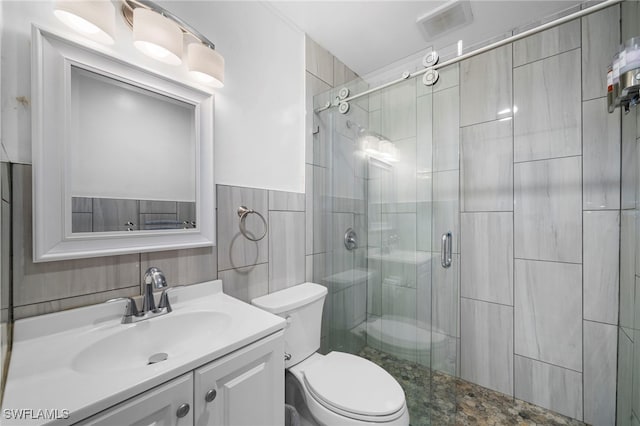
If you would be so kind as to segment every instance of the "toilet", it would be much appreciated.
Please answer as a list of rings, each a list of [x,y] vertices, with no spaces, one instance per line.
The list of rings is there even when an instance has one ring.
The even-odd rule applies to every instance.
[[[292,381],[302,395],[303,407],[296,403],[296,408],[304,419],[306,414],[310,414],[312,418],[306,420],[312,424],[327,425],[382,425],[405,426],[409,425],[409,415],[403,390],[395,379],[381,367],[363,358],[350,354],[339,352],[331,352],[326,355],[316,353],[320,346],[322,312],[327,289],[320,285],[312,283],[304,283],[251,300],[253,305],[286,319],[287,323],[285,330],[285,367],[287,371],[287,384]]]

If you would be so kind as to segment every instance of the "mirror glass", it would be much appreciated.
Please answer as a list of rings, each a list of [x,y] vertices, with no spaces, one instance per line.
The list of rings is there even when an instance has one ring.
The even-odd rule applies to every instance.
[[[70,120],[68,192],[72,201],[72,233],[134,231],[169,229],[190,229],[196,227],[195,207],[196,185],[195,106],[167,96],[71,65],[70,80],[71,85]]]

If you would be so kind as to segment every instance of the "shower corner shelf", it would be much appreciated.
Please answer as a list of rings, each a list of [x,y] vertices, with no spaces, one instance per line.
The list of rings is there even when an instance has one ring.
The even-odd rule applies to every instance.
[[[631,107],[640,104],[640,68],[636,68],[628,71],[620,75],[620,83],[607,93],[608,107],[609,112],[612,113],[618,105],[627,113]]]

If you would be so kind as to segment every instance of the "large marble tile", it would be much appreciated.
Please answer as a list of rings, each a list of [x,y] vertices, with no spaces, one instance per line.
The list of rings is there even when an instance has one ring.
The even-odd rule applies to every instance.
[[[2,161],[4,162],[0,162],[0,171],[1,189],[0,191],[2,200],[10,202],[11,198],[11,186],[10,175],[11,171],[10,170],[11,166],[10,163]]]
[[[440,372],[447,374],[445,375],[456,377],[460,375],[460,359],[461,345],[460,338],[453,337],[436,331],[432,331],[431,336],[432,340],[431,349],[431,369]],[[455,398],[453,395],[449,394],[444,397],[444,399],[449,399],[452,403]]]
[[[271,238],[269,240],[269,291],[272,292],[290,287],[305,282],[305,241],[304,232],[305,228],[303,212],[270,211],[269,216]]]
[[[313,253],[319,253],[326,252],[328,243],[326,230],[329,226],[330,209],[329,196],[329,184],[331,176],[327,169],[321,167],[313,166],[313,198],[312,202],[313,218]]]
[[[636,422],[632,421],[632,424],[637,424],[637,417],[640,418],[640,330],[637,328],[633,330],[633,377],[632,394],[633,396],[631,400],[632,412],[636,418]]]
[[[626,426],[631,424],[632,414],[632,406],[634,371],[633,359],[634,351],[634,343],[622,328],[618,328],[618,358],[616,408],[617,425]]]
[[[352,212],[354,207],[355,193],[355,163],[356,147],[354,141],[342,135],[336,134],[334,140],[331,158],[332,158],[332,168],[328,170],[331,176],[331,194],[334,200],[332,210],[340,212]]]
[[[12,246],[11,231],[12,227],[11,218],[11,203],[1,199],[0,218],[0,230],[2,238],[0,240],[0,309],[7,310],[12,303],[11,296],[10,298],[12,285],[11,278],[11,261],[12,257],[11,250]]]
[[[417,190],[416,217],[416,249],[424,251],[431,251],[432,241],[432,209],[433,211],[432,197],[433,175],[430,173],[426,174],[418,175],[416,184]]]
[[[416,136],[416,89],[415,82],[410,79],[405,82],[397,84],[389,88],[385,89],[381,92],[381,134],[391,141],[395,141],[410,138]]]
[[[622,151],[621,178],[621,208],[624,209],[636,208],[638,187],[638,168],[639,164],[638,153],[638,146],[636,142],[636,135],[638,126],[637,118],[630,114],[621,113],[621,147]],[[613,114],[620,114],[617,108]]]
[[[636,279],[635,274],[636,243],[637,221],[637,212],[634,210],[622,210],[621,215],[620,238],[620,277],[619,318],[620,326],[624,327],[633,328],[634,324],[635,309],[634,305],[635,283]]]
[[[618,50],[620,43],[620,8],[616,5],[582,18],[582,87],[583,99],[590,99],[606,96],[607,86],[606,71],[614,52]]]
[[[459,122],[460,98],[458,85],[456,86],[433,94],[433,171],[439,171],[454,170],[459,169],[459,152],[460,126]]]
[[[355,265],[354,251],[348,251],[344,244],[344,235],[346,230],[355,226],[354,219],[354,214],[350,213],[332,213],[330,220],[331,220],[330,227],[331,232],[328,237],[329,251],[331,251],[331,274],[338,274],[347,271],[352,271]]]
[[[619,249],[620,215],[618,211],[585,211],[583,216],[584,238],[583,244],[584,260],[584,283],[583,287],[584,309],[584,319],[612,324],[618,323],[619,273]]]
[[[583,418],[583,403],[582,374],[577,372],[516,355],[515,360],[515,397],[579,420]]]
[[[455,254],[452,257],[452,265],[448,268],[443,268],[440,263],[440,256],[437,254],[432,257],[432,308],[431,306],[433,331],[453,337],[459,337],[459,305],[460,301],[459,294],[459,280],[460,256]]]
[[[582,265],[561,263],[521,260],[515,259],[515,286],[514,291],[515,325],[515,353],[521,355],[577,371],[582,371],[582,300],[580,296],[582,289]]]
[[[170,213],[177,214],[177,203],[174,201],[162,201],[144,200],[140,200],[139,210],[141,214],[146,213],[157,214]]]
[[[583,206],[584,210],[616,209],[620,208],[620,114],[616,113],[610,114],[607,109],[607,102],[606,97],[583,102]]]
[[[584,422],[595,425],[615,426],[616,402],[617,340],[617,330],[616,326],[588,321],[584,321]]]
[[[92,220],[93,216],[92,213],[78,213],[72,212],[72,233],[92,232],[93,228],[92,224]]]
[[[562,54],[516,68],[513,73],[514,107],[518,109],[514,117],[514,157],[516,162],[577,155],[581,155],[581,89],[580,80],[574,76],[580,73],[580,50],[573,50]]]
[[[269,234],[257,242],[251,241],[242,235],[239,228],[240,219],[237,213],[238,206],[245,206],[258,212],[269,222],[267,190],[217,185],[217,236],[218,258],[218,270],[224,270],[268,262],[268,243],[270,238]],[[257,214],[249,214],[246,218],[246,229],[257,237],[264,233],[264,224]]]
[[[352,81],[358,77],[356,73],[338,59],[334,57],[334,73],[333,86],[337,88],[341,87],[343,85]]]
[[[305,211],[305,193],[299,193],[268,190],[268,205],[270,211],[278,210],[279,211]]]
[[[432,233],[432,251],[441,251],[441,236],[447,232],[452,232],[452,252],[459,253],[459,187],[458,183],[459,179],[459,173],[456,169],[455,171],[438,172],[433,174],[433,193],[432,210],[433,214]]]
[[[123,288],[138,287],[140,283],[140,267],[138,254],[48,262],[32,263],[32,178],[31,166],[15,164],[12,168],[12,190],[13,246],[12,250],[13,258],[12,264],[13,272],[13,298],[14,306],[27,305],[79,296],[88,296],[94,293],[101,293]],[[81,303],[97,303],[84,299],[79,299]],[[48,312],[57,309],[59,305],[55,305]]]
[[[459,86],[460,82],[459,73],[459,63],[457,63],[438,69],[439,77],[437,83],[433,86],[430,87],[434,93],[456,86]],[[429,93],[429,87],[424,85],[421,78],[417,78],[416,80],[419,96],[423,93]]]
[[[513,137],[512,120],[506,121],[495,121],[461,128],[461,210],[465,212],[474,211],[513,211]]]
[[[150,267],[155,266],[162,270],[167,280],[168,286],[193,284],[217,279],[218,274],[217,269],[217,247],[204,247],[199,248],[175,250],[158,252],[142,253],[140,268],[142,275]]]
[[[513,213],[461,213],[461,296],[470,298],[507,305],[513,305]]]
[[[139,203],[135,200],[112,199],[100,198],[94,198],[92,207],[93,215],[92,219],[94,232],[108,232],[127,231],[128,227],[127,223],[134,223],[134,229],[143,229],[144,227],[141,222],[141,217],[139,214]]]
[[[14,306],[13,311],[13,319],[15,320],[67,310],[105,302],[108,300],[121,297],[135,297],[140,295],[140,285],[135,286],[95,292],[59,299],[54,299],[32,304]],[[138,306],[141,306],[140,300],[137,300]]]
[[[513,307],[506,306],[463,298],[461,300],[461,378],[508,395],[513,395]]]
[[[394,143],[397,151],[397,161],[393,165],[392,190],[395,196],[398,211],[402,210],[406,212],[411,211],[415,212],[416,198],[416,138],[410,138],[398,141]]]
[[[328,92],[332,87],[308,71],[306,73],[306,83],[305,87],[306,91],[305,104],[305,162],[308,164],[315,164],[327,167],[327,157],[329,146],[329,136],[327,133],[331,131],[325,119],[327,115],[318,114],[314,112],[315,106],[314,97],[318,95],[315,101],[319,102],[328,100],[329,96]]]
[[[498,113],[512,109],[512,45],[507,45],[462,62],[460,68],[460,88],[461,98],[460,121],[461,127],[502,118],[507,115]]]
[[[308,36],[305,36],[305,48],[306,70],[333,87],[334,83],[334,59],[333,55]]]
[[[564,24],[544,31],[513,43],[513,63],[515,67],[564,52],[580,47],[580,20],[574,20]]]
[[[307,164],[305,166],[305,254],[309,255],[313,253],[313,226],[314,213],[313,178],[313,174],[314,166]]]
[[[576,157],[564,158],[515,164],[514,169],[514,190],[515,194],[514,207],[515,257],[519,258],[571,262],[582,262],[582,233],[581,218],[582,212],[581,157]]]
[[[357,353],[364,347],[366,337],[363,324],[366,318],[366,284],[362,284],[354,285],[340,291],[330,293],[330,297],[332,301],[332,314],[330,318],[330,326],[331,349],[351,353]]]
[[[218,278],[222,280],[224,293],[228,295],[249,303],[254,298],[266,295],[269,291],[269,264],[264,264],[254,265],[230,270],[220,271]]]
[[[433,171],[433,164],[432,166],[433,157],[432,153],[433,149],[433,98],[430,94],[417,98],[417,132],[416,139],[417,143],[416,156],[416,169],[419,176]]]

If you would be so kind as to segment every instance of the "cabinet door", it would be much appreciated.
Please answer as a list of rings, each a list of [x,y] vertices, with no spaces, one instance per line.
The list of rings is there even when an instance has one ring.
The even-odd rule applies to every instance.
[[[79,423],[80,425],[109,426],[193,426],[193,376],[191,372],[167,383],[146,392]],[[188,403],[188,411],[184,405]]]
[[[197,426],[211,425],[240,426],[284,425],[284,345],[283,332],[279,332],[260,341],[239,350],[217,361],[195,370],[194,414]]]

